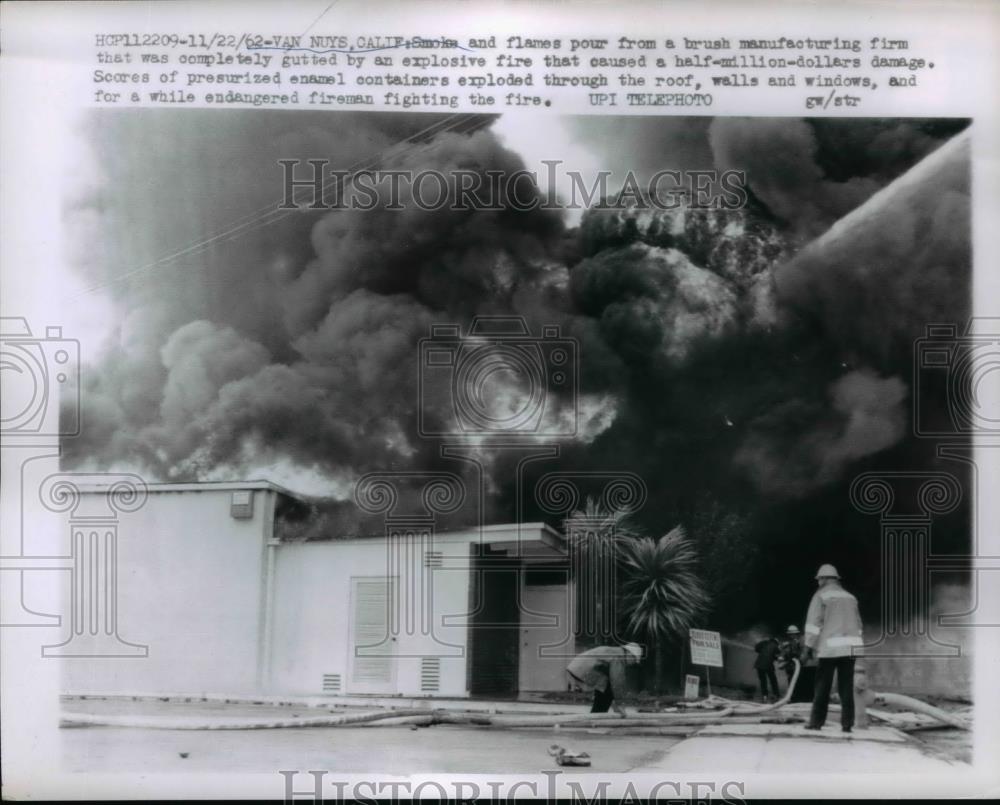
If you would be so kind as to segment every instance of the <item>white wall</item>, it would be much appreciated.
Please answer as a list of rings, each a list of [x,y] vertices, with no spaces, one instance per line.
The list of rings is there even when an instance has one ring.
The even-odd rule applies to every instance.
[[[276,552],[270,679],[273,692],[291,694],[322,694],[324,674],[340,674],[343,693],[378,692],[369,688],[361,689],[351,680],[351,593],[353,577],[386,577],[387,551],[385,539],[376,538],[280,545]],[[425,634],[416,623],[414,633],[408,634],[405,625],[394,644],[395,681],[386,694],[429,695],[421,690],[421,657],[441,657],[439,695],[467,696],[465,651],[467,630],[461,617],[468,609],[468,568],[458,567],[423,572],[432,574],[434,634]],[[467,555],[467,542],[449,545],[448,554]],[[422,565],[417,551],[411,553],[411,567],[418,573]],[[402,611],[417,614],[420,605],[403,602]],[[442,626],[443,616],[457,616],[457,622]]]
[[[149,645],[147,658],[64,658],[62,690],[77,693],[275,693],[315,695],[324,693],[324,675],[340,674],[342,694],[371,693],[411,696],[467,696],[467,649],[470,583],[469,552],[474,533],[437,535],[433,548],[443,553],[443,567],[425,570],[417,541],[412,540],[394,576],[431,579],[430,631],[418,620],[422,610],[418,599],[405,600],[406,586],[399,586],[401,615],[418,617],[411,625],[404,620],[391,649],[393,677],[388,684],[364,687],[352,679],[352,579],[387,577],[386,540],[377,538],[269,545],[276,491],[255,489],[253,519],[235,519],[230,515],[231,489],[196,490],[150,490],[146,504],[136,512],[120,515],[118,530],[118,634],[126,641]],[[61,628],[53,629],[52,644],[70,637],[70,576],[64,575],[65,616]],[[437,690],[425,688],[424,658],[437,658],[440,664]],[[490,528],[492,539],[511,541],[514,527]],[[269,597],[266,593],[267,551],[274,555]],[[69,531],[65,513],[59,526]]]
[[[240,520],[230,517],[230,490],[169,492],[151,491],[145,505],[137,512],[121,515],[118,531],[118,625],[121,638],[150,646],[147,658],[64,659],[63,689],[70,692],[212,692],[245,693],[256,691],[258,639],[263,547],[271,491],[255,490],[253,519]],[[69,616],[64,618],[61,640],[69,636]],[[69,595],[68,572],[65,594]]]

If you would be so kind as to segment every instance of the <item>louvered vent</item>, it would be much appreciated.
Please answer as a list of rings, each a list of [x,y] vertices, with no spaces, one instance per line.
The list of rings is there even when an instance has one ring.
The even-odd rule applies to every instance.
[[[428,658],[426,657],[421,659],[421,691],[424,693],[434,693],[440,691],[440,658]]]
[[[323,674],[323,684],[322,688],[324,692],[341,692],[341,674]]]
[[[424,566],[428,568],[439,568],[443,566],[443,557],[441,552],[437,551],[427,551],[424,556]]]
[[[352,682],[366,685],[388,683],[392,681],[392,646],[387,637],[389,630],[389,611],[388,582],[383,579],[357,579],[355,584],[354,647],[355,654],[351,674]]]

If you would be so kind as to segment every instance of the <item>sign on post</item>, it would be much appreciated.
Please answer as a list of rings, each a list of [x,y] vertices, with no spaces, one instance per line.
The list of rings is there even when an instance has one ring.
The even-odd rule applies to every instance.
[[[721,637],[719,632],[697,629],[690,629],[691,660],[692,664],[715,667],[723,667]]]
[[[684,699],[696,699],[699,697],[700,687],[700,678],[696,675],[687,674],[685,677],[685,686]]]

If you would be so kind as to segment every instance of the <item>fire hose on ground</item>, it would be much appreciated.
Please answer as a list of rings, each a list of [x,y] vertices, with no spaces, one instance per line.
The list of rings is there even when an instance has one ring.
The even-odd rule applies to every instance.
[[[624,718],[616,714],[576,714],[557,716],[509,716],[485,714],[455,713],[442,710],[416,708],[345,715],[278,719],[219,719],[98,715],[75,713],[64,713],[60,724],[65,727],[103,726],[154,729],[191,730],[235,730],[358,726],[384,721],[395,725],[414,724],[420,726],[429,726],[433,724],[454,724],[510,728],[572,726],[632,727],[665,724],[680,726],[709,724],[731,713],[731,709],[703,714],[663,713]]]
[[[246,730],[321,727],[392,726],[408,725],[417,727],[444,724],[509,728],[606,728],[654,732],[663,729],[733,723],[756,723],[789,704],[801,671],[801,663],[795,658],[795,669],[783,698],[771,704],[760,704],[711,696],[688,708],[689,712],[642,713],[626,717],[609,713],[595,713],[560,715],[503,715],[453,712],[429,708],[413,708],[340,715],[258,719],[219,719],[164,717],[160,716],[100,715],[66,712],[59,723],[64,727],[88,727],[97,726],[181,730]],[[966,730],[972,729],[967,720],[914,698],[898,694],[871,692],[870,701],[904,708],[933,718],[947,725]],[[871,713],[891,722],[887,713]],[[699,708],[708,710],[702,714],[689,711]]]
[[[758,715],[779,709],[788,703],[792,696],[801,671],[801,665],[798,659],[793,659],[795,666],[793,674],[786,691],[782,698],[771,704],[761,704],[750,702],[739,702],[716,696],[708,697],[707,702],[732,707],[735,714],[747,714]]]
[[[971,730],[971,724],[964,719],[914,698],[900,694],[874,692],[874,701],[877,703],[891,705],[903,708],[929,716],[948,725],[964,730]]]
[[[152,729],[193,730],[233,730],[355,726],[377,721],[405,716],[413,717],[432,716],[436,711],[426,708],[409,709],[299,718],[259,719],[181,718],[176,717],[96,715],[79,713],[64,713],[59,724],[64,727],[103,726]]]
[[[871,703],[895,706],[931,717],[944,724],[964,730],[971,730],[971,725],[967,720],[915,698],[899,694],[873,691],[868,698]],[[716,696],[708,697],[705,701],[708,705],[717,704],[734,707],[734,714],[761,714],[785,707],[792,697],[801,669],[801,664],[798,659],[794,659],[795,669],[787,690],[782,698],[773,704],[761,704],[749,702],[738,702]],[[892,721],[891,715],[885,712],[868,710],[871,714],[883,720]],[[839,706],[833,705],[831,711],[839,710]],[[803,707],[807,708],[811,705],[802,703]]]

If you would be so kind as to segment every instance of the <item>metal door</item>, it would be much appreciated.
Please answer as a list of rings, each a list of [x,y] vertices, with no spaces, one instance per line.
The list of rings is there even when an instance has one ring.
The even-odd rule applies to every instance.
[[[520,691],[561,691],[567,688],[565,669],[571,658],[563,655],[572,650],[572,636],[569,621],[568,593],[566,585],[547,585],[543,586],[524,586],[523,591],[524,608],[534,613],[546,613],[547,617],[522,613],[520,657]],[[549,656],[541,656],[540,648],[546,645]],[[558,618],[557,624],[550,623],[552,615]],[[553,646],[568,640],[562,647]]]

